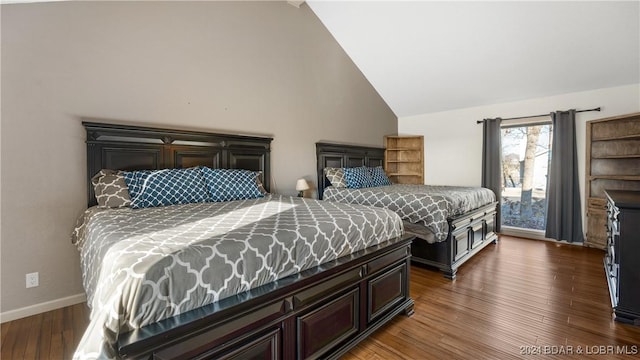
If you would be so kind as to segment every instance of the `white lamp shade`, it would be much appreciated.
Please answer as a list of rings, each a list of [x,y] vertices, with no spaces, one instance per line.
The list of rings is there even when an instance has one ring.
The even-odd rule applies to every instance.
[[[309,186],[306,180],[302,178],[300,179],[298,179],[296,185],[296,191],[304,191],[309,189]]]

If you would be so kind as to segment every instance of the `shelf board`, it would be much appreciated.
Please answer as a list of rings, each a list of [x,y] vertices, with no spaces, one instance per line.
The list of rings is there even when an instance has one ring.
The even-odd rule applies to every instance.
[[[591,142],[599,141],[603,141],[622,140],[628,140],[639,139],[640,141],[640,134],[631,134],[629,135],[617,136],[613,137],[593,138],[593,136]]]
[[[588,179],[593,180],[603,179],[606,180],[619,180],[636,181],[640,181],[640,175],[593,175],[588,177],[590,178]]]
[[[617,159],[636,158],[640,158],[640,154],[631,154],[629,155],[616,155],[596,156],[592,156],[591,159]]]
[[[418,152],[422,150],[414,148],[413,148],[386,148],[387,151],[414,151]]]
[[[418,173],[390,173],[387,175],[392,176],[422,176],[422,174]]]
[[[415,139],[421,139],[425,138],[421,135],[388,135],[384,138],[396,140]]]
[[[420,163],[423,161],[421,160],[387,160],[387,163]]]

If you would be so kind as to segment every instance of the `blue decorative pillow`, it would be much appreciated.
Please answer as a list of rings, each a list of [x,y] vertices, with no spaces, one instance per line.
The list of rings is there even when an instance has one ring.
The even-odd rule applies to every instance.
[[[146,170],[128,172],[123,172],[124,180],[127,185],[131,199],[131,208],[142,208],[171,205],[180,204],[204,202],[208,201],[209,197],[204,178],[201,173],[199,168],[182,169]]]
[[[392,184],[388,177],[387,176],[384,170],[381,166],[377,166],[379,167],[372,167],[368,168],[370,177],[371,179],[371,186],[385,186],[390,185]]]
[[[363,188],[372,186],[371,182],[371,178],[367,167],[355,167],[351,168],[343,168],[344,176],[346,182],[347,188]]]
[[[260,191],[257,185],[256,179],[259,174],[253,171],[238,169],[214,169],[203,167],[201,170],[204,176],[209,193],[211,201],[217,202],[226,201],[257,198],[265,196]]]

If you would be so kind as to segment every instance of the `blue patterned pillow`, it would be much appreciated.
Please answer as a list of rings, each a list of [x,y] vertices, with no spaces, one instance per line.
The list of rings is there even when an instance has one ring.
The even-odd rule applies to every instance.
[[[131,199],[131,207],[135,209],[160,206],[191,203],[204,202],[208,201],[209,197],[204,178],[201,173],[199,168],[183,169],[145,170],[129,172],[122,172],[128,188]]]
[[[372,167],[368,168],[370,177],[371,177],[371,186],[385,186],[390,185],[392,184],[388,177],[387,176],[384,170],[381,166],[377,166],[379,167]]]
[[[259,190],[257,185],[256,178],[259,174],[253,171],[238,169],[214,169],[203,167],[201,170],[204,176],[210,196],[210,200],[216,202],[236,200],[257,198],[265,196]]]
[[[367,167],[355,167],[351,168],[343,168],[344,176],[346,182],[347,188],[363,188],[372,186],[371,182],[371,178]]]

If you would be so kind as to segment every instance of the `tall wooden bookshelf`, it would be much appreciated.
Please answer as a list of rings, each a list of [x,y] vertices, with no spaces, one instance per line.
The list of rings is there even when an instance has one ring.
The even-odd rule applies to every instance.
[[[589,121],[586,124],[586,179],[587,231],[585,245],[603,249],[607,246],[606,222],[607,222],[605,190],[640,190],[640,112],[631,114]]]
[[[385,147],[385,157],[384,168],[390,180],[396,184],[424,184],[424,155],[423,151],[424,145],[424,141],[423,136],[413,136],[389,135],[384,137]]]

